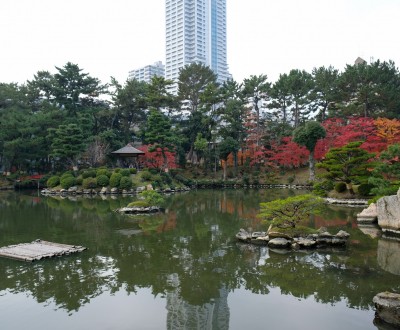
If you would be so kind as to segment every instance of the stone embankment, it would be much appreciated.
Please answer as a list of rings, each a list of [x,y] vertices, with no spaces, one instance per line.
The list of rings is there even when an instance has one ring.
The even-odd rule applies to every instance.
[[[396,329],[400,329],[400,294],[388,292],[381,292],[376,295],[373,299],[375,305],[376,313],[376,317],[377,317],[385,322],[390,324],[396,326]]]
[[[139,187],[135,189],[123,190],[116,188],[112,188],[104,187],[100,189],[85,189],[75,186],[68,189],[43,189],[40,194],[47,195],[116,195],[120,194],[127,195],[135,195],[146,190],[153,190],[152,185]],[[155,190],[156,192],[163,193],[172,193],[188,191],[191,189],[187,187],[181,187],[173,189],[168,188],[161,190]]]
[[[237,241],[259,245],[266,245],[271,248],[284,249],[291,249],[295,250],[304,249],[310,249],[332,247],[345,247],[350,235],[341,229],[335,236],[324,230],[320,230],[318,234],[311,234],[305,237],[294,237],[278,232],[256,232],[250,233],[243,229],[241,229],[236,235]]]

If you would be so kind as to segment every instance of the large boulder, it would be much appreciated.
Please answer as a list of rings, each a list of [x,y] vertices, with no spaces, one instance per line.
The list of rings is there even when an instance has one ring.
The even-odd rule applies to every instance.
[[[384,321],[391,324],[397,326],[395,327],[400,327],[400,294],[388,292],[381,292],[376,295],[373,299],[375,305],[376,311],[377,316]]]
[[[283,238],[275,238],[268,241],[268,247],[273,248],[287,248],[291,245],[291,241],[287,239]]]
[[[396,195],[381,197],[377,202],[377,207],[378,225],[382,228],[383,232],[390,233],[400,234],[400,188]]]
[[[357,222],[363,224],[369,224],[377,222],[377,216],[378,218],[377,211],[377,207],[375,203],[371,203],[368,207],[364,209],[358,214],[357,215]]]

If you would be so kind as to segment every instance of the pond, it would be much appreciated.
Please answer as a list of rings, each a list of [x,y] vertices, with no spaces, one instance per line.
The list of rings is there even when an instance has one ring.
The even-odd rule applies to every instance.
[[[82,245],[89,249],[78,254],[30,263],[0,258],[0,316],[2,329],[264,329],[376,329],[372,299],[380,291],[400,292],[400,246],[398,242],[377,237],[374,228],[358,228],[354,217],[361,209],[327,206],[322,215],[310,218],[310,226],[318,228],[325,225],[333,234],[342,228],[351,234],[348,247],[343,250],[328,250],[301,252],[279,252],[263,247],[240,244],[233,238],[240,228],[255,230],[267,229],[256,217],[260,202],[281,198],[302,192],[269,189],[265,190],[216,191],[202,190],[168,196],[166,212],[162,214],[138,217],[122,215],[112,211],[129,203],[133,197],[75,198],[43,197],[35,193],[0,192],[0,246],[33,241],[38,238],[59,243]]]

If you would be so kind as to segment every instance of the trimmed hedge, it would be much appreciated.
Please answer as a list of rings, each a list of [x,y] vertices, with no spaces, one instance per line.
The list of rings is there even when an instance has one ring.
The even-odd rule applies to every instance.
[[[119,186],[119,188],[122,189],[128,190],[132,188],[132,181],[130,177],[124,176],[120,179]]]
[[[124,177],[129,177],[130,175],[130,170],[128,169],[121,169],[119,173]]]
[[[109,185],[110,180],[108,176],[104,174],[102,175],[97,176],[96,181],[97,179],[97,186],[101,187],[105,187]]]
[[[345,182],[339,182],[335,184],[335,191],[337,191],[339,193],[345,192],[347,190],[347,186]]]
[[[120,183],[122,176],[120,173],[113,173],[110,178],[110,179],[109,183],[112,188],[118,188],[120,185]]]
[[[48,187],[53,188],[57,186],[58,184],[59,186],[60,181],[60,177],[58,176],[53,176],[49,178],[46,183]]]
[[[104,168],[101,168],[97,170],[96,173],[96,177],[99,177],[101,175],[105,175],[110,178],[111,174],[111,173],[108,169]]]
[[[64,175],[61,177],[60,184],[63,189],[67,189],[75,185],[76,185],[76,178],[73,176],[69,174],[70,175]]]
[[[97,187],[97,179],[92,177],[88,177],[88,178],[83,179],[82,185],[84,189],[93,189]]]

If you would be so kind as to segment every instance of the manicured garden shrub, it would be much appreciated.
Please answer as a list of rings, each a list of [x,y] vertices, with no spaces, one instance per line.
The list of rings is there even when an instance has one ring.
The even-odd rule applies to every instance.
[[[326,197],[327,196],[329,191],[330,191],[334,188],[334,184],[332,181],[328,180],[324,180],[324,181],[314,183],[313,188],[313,193],[318,196],[322,197]]]
[[[60,181],[60,177],[58,176],[54,176],[50,177],[47,181],[47,186],[51,188],[56,187],[58,184],[59,186]]]
[[[151,174],[155,174],[154,175],[159,173],[159,170],[155,168],[149,168],[148,170]]]
[[[105,175],[110,178],[111,174],[111,173],[108,169],[104,168],[99,168],[98,170],[97,168],[96,175],[97,177],[101,175]]]
[[[165,201],[161,194],[160,194],[155,191],[151,190],[148,190],[141,192],[139,195],[140,198],[144,199],[144,201],[148,202],[149,205],[154,206],[158,206],[162,205]]]
[[[70,175],[63,175],[60,180],[60,184],[63,189],[67,189],[75,185],[76,183],[76,178],[74,176]]]
[[[101,187],[105,187],[109,185],[110,180],[108,176],[104,174],[102,175],[100,175],[96,177],[97,182],[97,186]]]
[[[347,186],[345,182],[339,182],[335,184],[335,191],[340,192],[338,193],[345,192],[347,190]]]
[[[88,177],[88,178],[83,179],[82,185],[84,189],[93,189],[97,187],[97,179],[92,177]]]
[[[137,169],[135,168],[130,168],[129,170],[131,174],[136,174],[137,173]]]
[[[94,169],[87,169],[82,172],[82,176],[84,180],[85,179],[91,177],[93,178],[96,177],[96,170]]]
[[[161,172],[161,176],[162,178],[164,183],[168,184],[168,185],[172,183],[172,178],[170,174],[168,173],[163,172],[162,174]]]
[[[141,174],[142,181],[151,181],[152,179],[152,174],[148,171],[143,171]]]
[[[363,196],[367,196],[370,195],[371,191],[371,190],[374,186],[370,184],[364,183],[365,184],[360,184],[358,187],[358,193]]]
[[[112,188],[118,188],[120,185],[120,181],[122,177],[123,176],[119,173],[113,173],[110,178],[110,179],[109,183]]]
[[[121,169],[121,171],[119,173],[124,177],[129,177],[130,175],[130,170],[128,169]]]
[[[132,188],[132,181],[130,177],[124,176],[120,179],[119,186],[119,188],[122,189],[128,190]]]
[[[84,176],[80,175],[76,178],[76,184],[78,185],[82,185],[83,181],[83,177]]]

